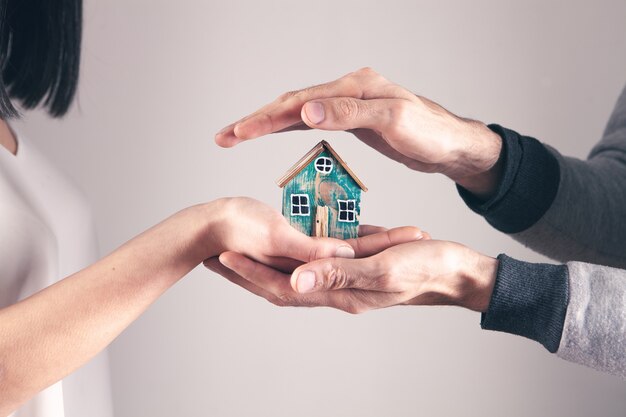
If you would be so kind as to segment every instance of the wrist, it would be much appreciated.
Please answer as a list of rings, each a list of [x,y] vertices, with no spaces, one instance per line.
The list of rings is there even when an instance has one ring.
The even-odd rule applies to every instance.
[[[220,225],[223,224],[224,203],[221,199],[206,203],[195,205],[183,210],[176,215],[180,217],[180,229],[186,231],[181,248],[181,254],[184,254],[195,267],[206,259],[217,256],[222,252],[221,245],[218,238]]]
[[[495,193],[502,174],[503,162],[501,157],[502,147],[502,138],[486,126],[484,123],[472,120],[465,120],[463,138],[460,142],[461,146],[457,153],[455,168],[445,174],[462,187],[481,199],[487,200]]]
[[[497,274],[499,261],[496,259],[482,254],[465,247],[466,251],[464,257],[464,261],[460,263],[460,268],[458,276],[460,285],[459,286],[456,300],[456,304],[474,311],[481,312],[485,312],[489,306]]]

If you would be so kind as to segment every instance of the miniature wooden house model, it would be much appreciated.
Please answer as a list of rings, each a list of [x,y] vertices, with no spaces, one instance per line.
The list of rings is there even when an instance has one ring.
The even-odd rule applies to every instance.
[[[354,238],[358,237],[358,230],[360,211],[361,191],[368,191],[365,186],[326,141],[321,141],[298,161],[288,172],[276,182],[283,190],[283,214],[293,227],[310,236],[327,237],[333,237],[343,239]]]

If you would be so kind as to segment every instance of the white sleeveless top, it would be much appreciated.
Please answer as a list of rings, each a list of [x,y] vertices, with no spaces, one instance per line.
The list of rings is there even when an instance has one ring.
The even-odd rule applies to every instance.
[[[97,245],[90,211],[83,197],[37,150],[29,141],[18,135],[18,150],[15,156],[0,146],[0,308],[10,305],[93,263],[97,258]],[[14,413],[11,417],[109,417],[113,416],[109,376],[108,357],[105,351],[75,373],[40,393]]]

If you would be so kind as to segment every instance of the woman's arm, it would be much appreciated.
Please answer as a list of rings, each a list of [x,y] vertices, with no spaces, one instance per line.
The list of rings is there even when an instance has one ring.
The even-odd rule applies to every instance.
[[[295,265],[323,256],[353,256],[354,252],[350,246],[339,240],[310,238],[292,229],[280,214],[257,201],[245,198],[218,200],[214,202],[185,209],[128,242],[98,262],[20,302],[0,310],[0,416],[6,415],[39,391],[59,380],[85,363],[107,345],[165,291],[201,262],[228,249],[238,250],[262,262],[271,263],[278,260]]]
[[[0,415],[6,415],[39,391],[77,369],[105,347],[142,312],[166,290],[203,260],[203,251],[210,255],[214,250],[202,241],[210,227],[206,220],[212,216],[213,206],[199,206],[182,211],[133,239],[100,261],[20,302],[0,310]]]

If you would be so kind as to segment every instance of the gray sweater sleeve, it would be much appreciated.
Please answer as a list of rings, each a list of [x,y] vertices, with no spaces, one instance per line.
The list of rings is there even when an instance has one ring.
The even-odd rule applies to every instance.
[[[558,161],[560,173],[560,182],[556,196],[551,205],[538,221],[524,230],[510,236],[537,251],[560,261],[566,262],[573,260],[626,268],[626,87],[622,93],[613,112],[600,142],[594,147],[586,161],[561,156],[557,151],[549,149]]]
[[[562,358],[626,378],[626,270],[578,262],[569,262],[567,265],[569,273],[569,301],[559,348],[556,355]]]
[[[535,140],[497,126],[492,126],[504,139],[503,155],[507,169],[496,196],[487,202],[478,201],[461,188],[461,195],[472,209],[485,217],[490,224],[538,252],[567,263],[565,271],[555,270],[550,276],[541,271],[546,267],[510,263],[511,267],[500,272],[496,285],[500,295],[494,298],[482,327],[528,336],[540,342],[550,349],[557,343],[557,356],[626,378],[626,270],[613,268],[626,268],[626,200],[626,87],[620,97],[601,140],[593,149],[586,161],[565,157]],[[551,307],[538,316],[534,307],[543,296],[545,302],[547,288]],[[519,323],[530,319],[539,324],[524,334]],[[527,296],[517,297],[511,293],[521,294],[521,287]],[[559,296],[563,289],[567,289],[567,297]],[[562,283],[555,287],[554,282]]]
[[[626,270],[611,267],[626,268],[626,87],[622,93],[610,118],[602,139],[591,151],[589,158],[585,161],[564,157],[554,150],[549,149],[558,160],[561,176],[559,187],[552,205],[536,223],[527,229],[511,235],[517,240],[542,253],[561,261],[581,261],[610,266],[602,266],[579,262],[568,262],[569,302],[558,352],[559,357],[604,371],[626,377]]]

